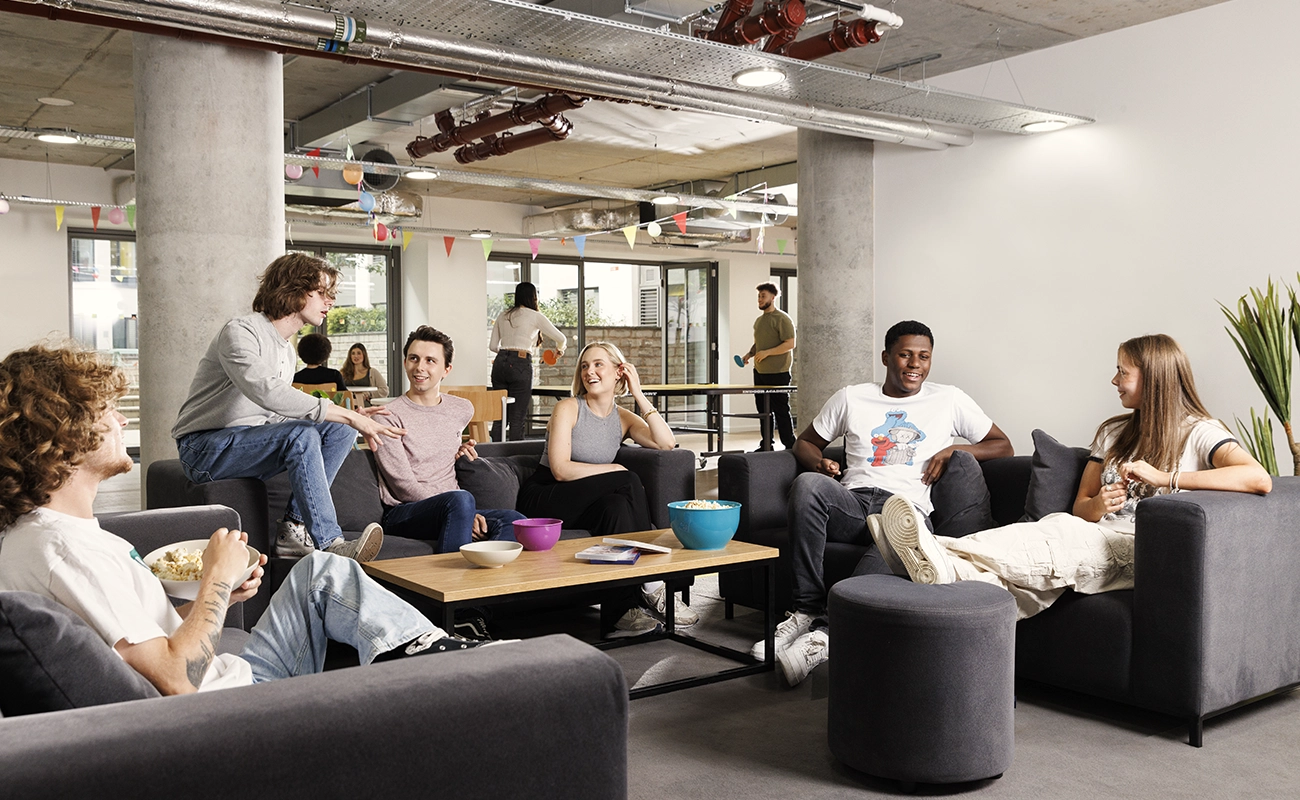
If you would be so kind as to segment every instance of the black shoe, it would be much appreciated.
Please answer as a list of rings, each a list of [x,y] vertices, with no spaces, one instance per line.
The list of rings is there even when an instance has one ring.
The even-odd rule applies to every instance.
[[[463,638],[479,641],[491,641],[493,637],[490,634],[486,617],[475,609],[466,609],[457,614],[452,633]]]

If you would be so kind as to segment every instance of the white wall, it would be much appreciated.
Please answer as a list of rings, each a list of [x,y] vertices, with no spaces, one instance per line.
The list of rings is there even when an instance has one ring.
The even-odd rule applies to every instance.
[[[1300,74],[1294,31],[1300,28],[1300,5],[1289,0],[1236,0],[1194,12],[1012,59],[1009,64],[1027,104],[1095,117],[1097,124],[1031,137],[979,133],[974,146],[931,152],[881,145],[876,160],[877,314],[881,331],[897,319],[918,318],[936,331],[934,380],[963,386],[1012,437],[1018,453],[1032,452],[1029,432],[1038,426],[1071,444],[1087,444],[1101,419],[1121,411],[1110,383],[1118,342],[1143,333],[1168,332],[1188,350],[1208,409],[1228,422],[1265,404],[1226,334],[1217,301],[1230,303],[1271,276],[1296,283],[1300,168],[1293,141],[1300,114],[1289,88]],[[978,94],[987,76],[989,96],[1017,99],[1003,63],[934,79],[945,88]]]

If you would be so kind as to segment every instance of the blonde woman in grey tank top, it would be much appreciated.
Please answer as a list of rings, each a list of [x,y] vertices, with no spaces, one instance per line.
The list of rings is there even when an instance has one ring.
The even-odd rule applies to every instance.
[[[629,437],[643,447],[669,451],[676,446],[675,437],[653,403],[643,393],[638,372],[614,344],[593,341],[581,351],[570,397],[558,402],[548,423],[546,444],[539,470],[521,486],[518,509],[531,517],[551,517],[563,519],[566,527],[586,529],[594,536],[606,536],[650,529],[651,523],[644,488],[636,475],[614,461],[622,442]],[[666,591],[662,582],[644,585],[639,599],[646,607],[632,606],[615,626],[625,635],[653,631],[662,620]],[[677,599],[676,618],[679,625],[693,624],[699,617]],[[632,395],[637,413],[616,405],[617,396]]]

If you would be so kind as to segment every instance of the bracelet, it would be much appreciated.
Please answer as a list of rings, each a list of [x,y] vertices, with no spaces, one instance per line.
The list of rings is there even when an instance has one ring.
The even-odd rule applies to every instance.
[[[1179,479],[1181,474],[1180,470],[1175,470],[1172,476],[1171,481],[1171,485],[1172,491],[1176,492],[1180,491],[1179,484]]]
[[[654,414],[659,413],[658,408],[651,408],[650,410],[641,414],[642,418],[648,421],[649,417]]]

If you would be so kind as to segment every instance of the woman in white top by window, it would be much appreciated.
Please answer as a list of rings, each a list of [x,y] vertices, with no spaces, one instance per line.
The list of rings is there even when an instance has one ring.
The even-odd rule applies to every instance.
[[[491,373],[491,389],[505,389],[515,401],[508,408],[509,440],[520,440],[525,436],[532,395],[532,348],[541,344],[543,335],[556,344],[557,356],[562,356],[567,343],[566,337],[538,309],[537,289],[533,283],[521,282],[516,286],[513,307],[501,313],[494,322],[488,348],[496,354]],[[491,436],[492,440],[500,440],[500,422],[493,424]]]

